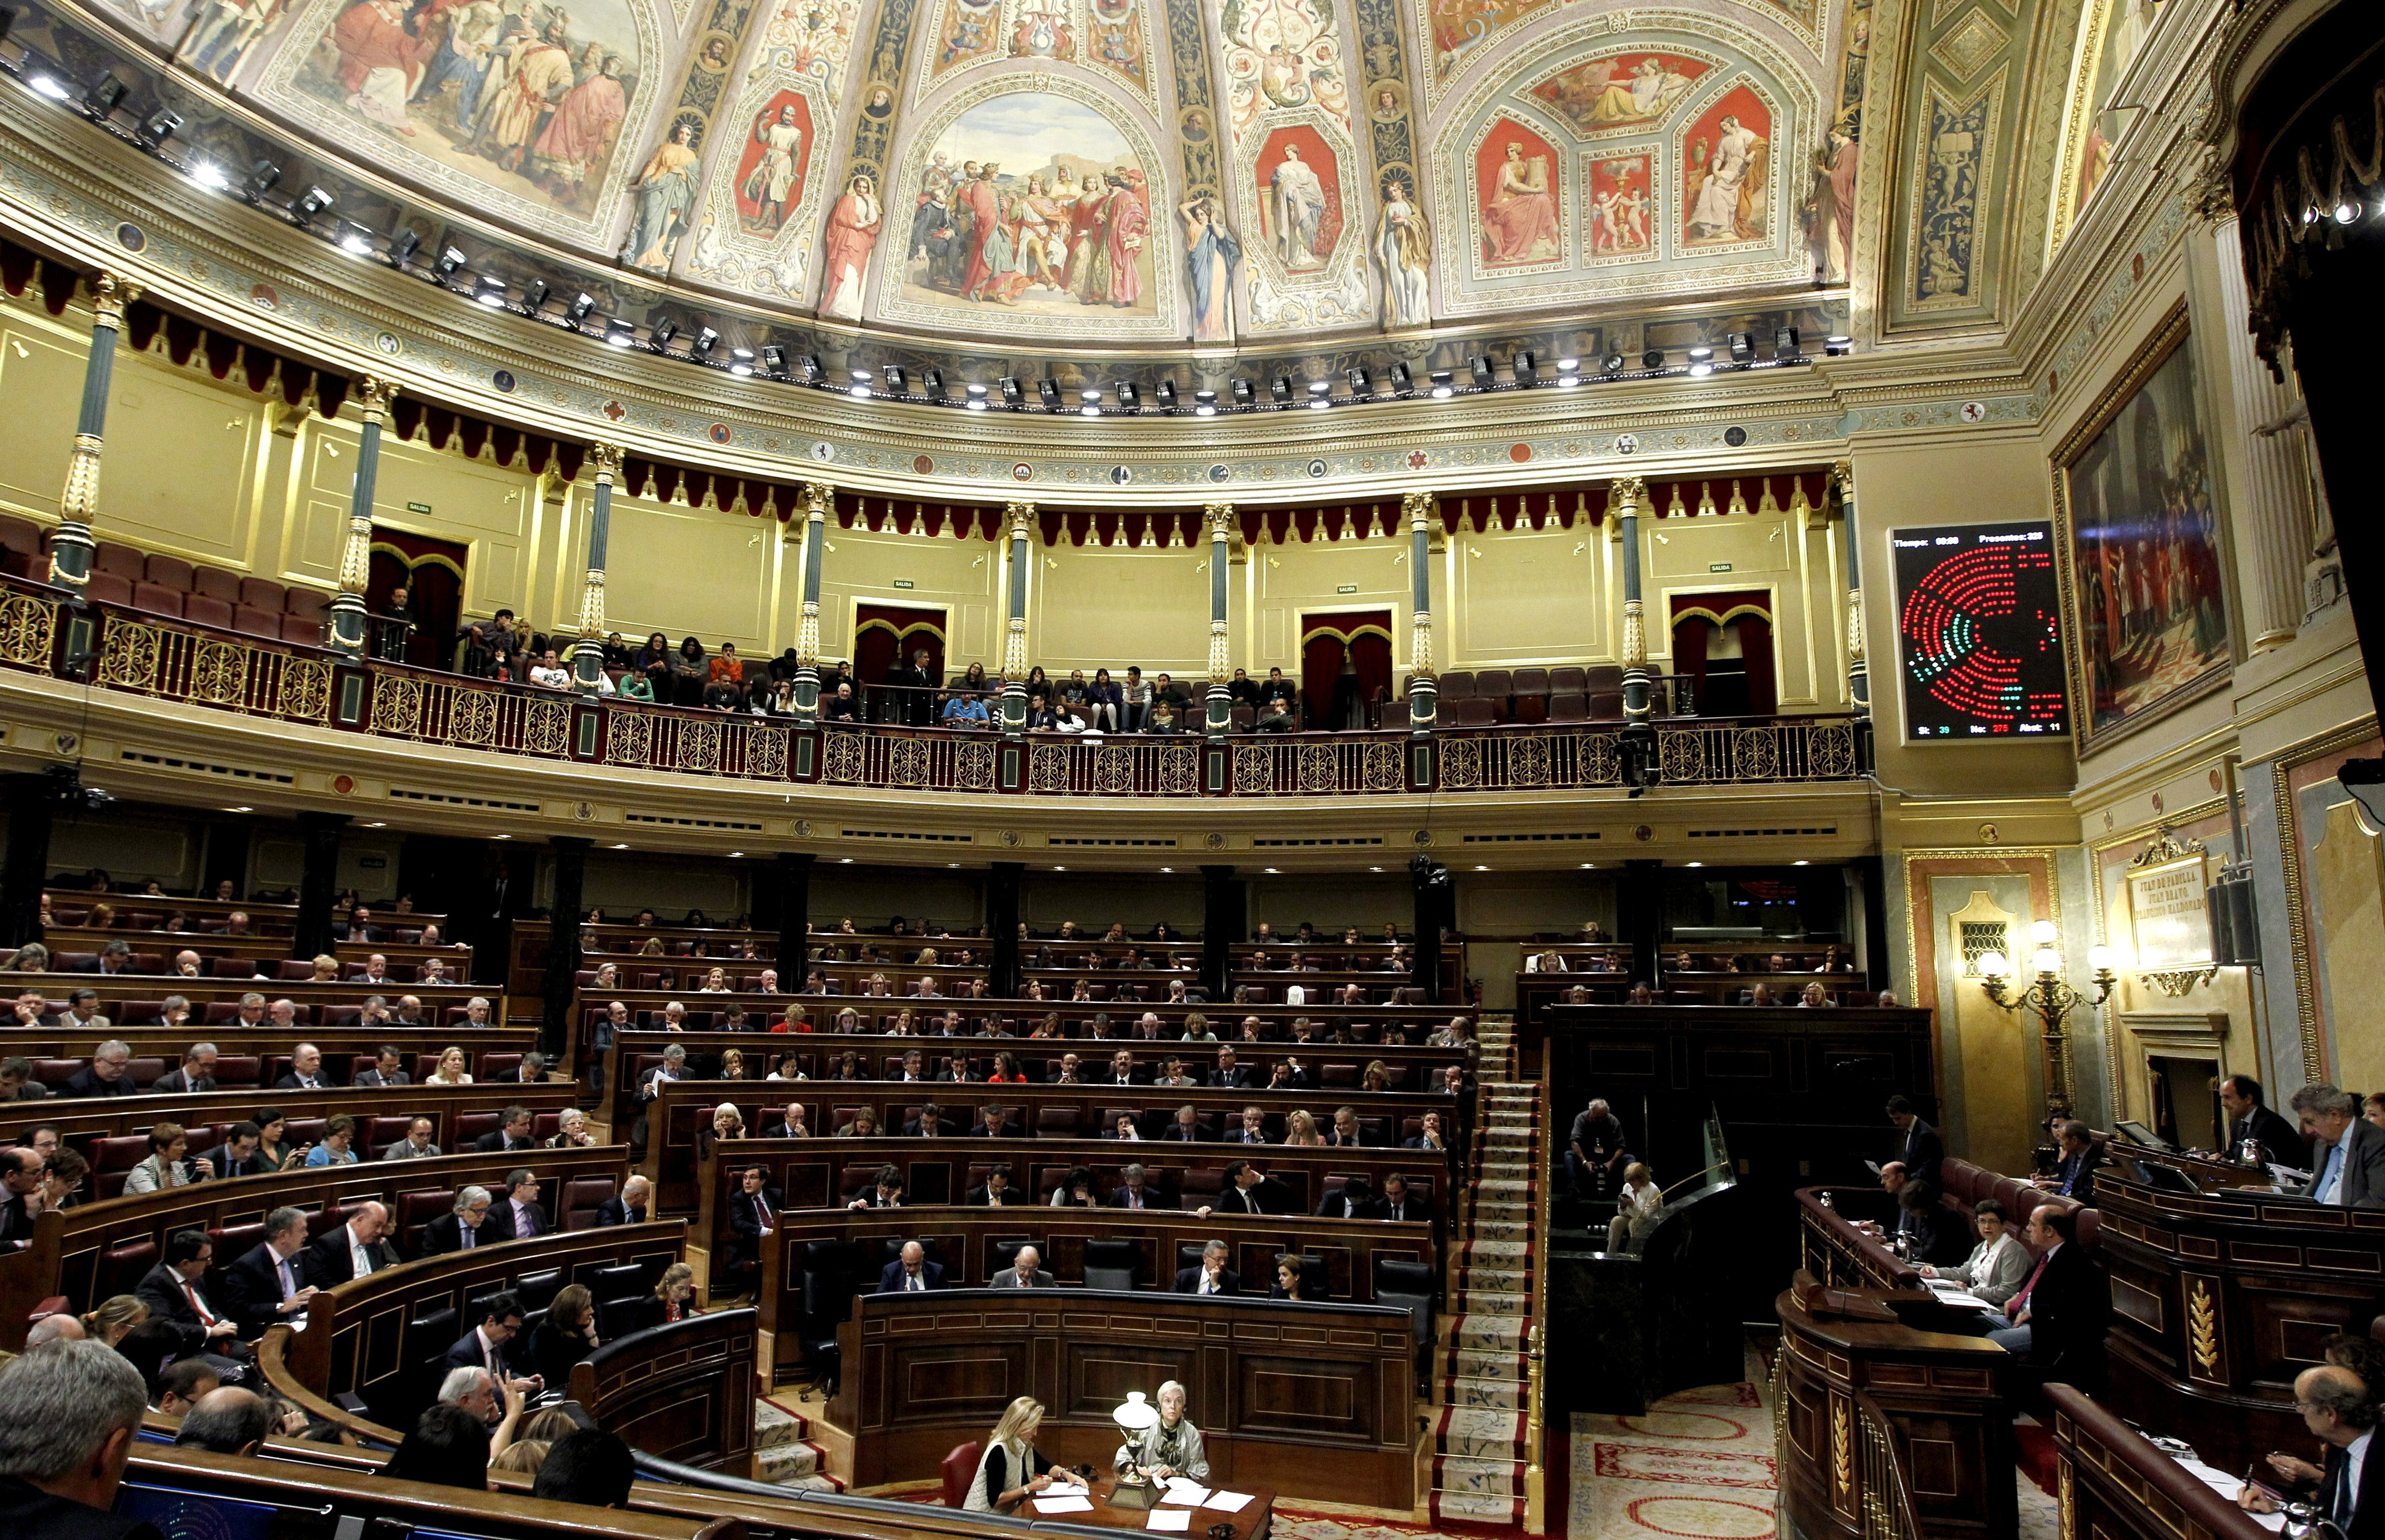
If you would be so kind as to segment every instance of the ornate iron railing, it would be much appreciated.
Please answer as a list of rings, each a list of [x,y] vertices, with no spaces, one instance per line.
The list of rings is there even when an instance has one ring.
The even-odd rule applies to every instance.
[[[993,731],[864,726],[807,729],[789,720],[603,700],[341,655],[103,604],[70,604],[54,588],[18,584],[0,587],[0,667],[85,680],[101,689],[480,753],[518,755],[620,769],[871,789],[1142,799],[1209,797],[1266,798],[1605,789],[1624,784],[1619,722],[1439,729],[1419,739],[1401,731],[1234,736],[1213,743],[1197,736],[1034,735],[1013,741]],[[1655,762],[1666,785],[1734,785],[1850,780],[1862,774],[1859,726],[1851,716],[1802,716],[1775,719],[1659,719]]]

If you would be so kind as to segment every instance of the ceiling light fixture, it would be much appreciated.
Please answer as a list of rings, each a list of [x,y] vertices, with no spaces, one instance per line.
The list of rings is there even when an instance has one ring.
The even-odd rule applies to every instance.
[[[1124,381],[1116,386],[1116,393],[1120,405],[1130,412],[1137,412],[1141,408],[1140,388],[1131,381]]]
[[[229,189],[231,178],[219,166],[209,160],[197,160],[191,164],[188,173],[192,180],[204,187],[219,192]]]
[[[719,340],[719,335],[717,330],[707,326],[701,329],[691,344],[690,357],[699,363],[707,363]]]
[[[1060,404],[1060,388],[1055,380],[1046,378],[1037,381],[1038,395],[1045,406],[1056,410]]]
[[[493,275],[483,274],[479,279],[474,299],[487,307],[501,308],[505,306],[508,298],[508,285],[503,278]]]
[[[1005,404],[1013,408],[1020,407],[1024,402],[1024,391],[1022,383],[1017,377],[1000,377],[998,386]]]
[[[1404,397],[1413,393],[1413,376],[1409,366],[1404,362],[1394,362],[1388,371],[1389,379],[1395,394]]]
[[[931,367],[924,371],[922,379],[922,390],[930,399],[941,401],[947,399],[944,379],[940,369]],[[897,368],[894,372],[899,383],[902,371]]]
[[[1233,404],[1238,406],[1247,407],[1255,404],[1256,392],[1253,382],[1246,379],[1237,378],[1231,381],[1230,390]]]
[[[623,317],[614,317],[608,321],[604,341],[609,346],[627,349],[634,343],[636,337],[636,329],[633,323]]]
[[[1735,332],[1728,336],[1729,355],[1733,362],[1743,366],[1751,364],[1756,360],[1757,355],[1755,333],[1751,332]]]
[[[343,221],[335,243],[349,255],[361,258],[371,256],[373,249],[369,233],[355,224]]]
[[[755,372],[755,355],[752,350],[741,347],[732,347],[730,351],[730,361],[728,371],[734,377],[750,378]]]
[[[160,149],[175,131],[179,130],[184,120],[181,115],[169,109],[160,108],[143,120],[137,130],[137,138],[152,151]]]
[[[1537,359],[1530,351],[1522,351],[1514,355],[1510,366],[1512,378],[1518,386],[1529,388],[1538,383]]]
[[[1801,329],[1793,326],[1776,328],[1774,334],[1774,354],[1776,360],[1788,360],[1799,357],[1801,353]]]
[[[1495,366],[1488,355],[1474,355],[1469,360],[1469,370],[1473,383],[1478,389],[1488,390],[1495,387]]]
[[[1642,368],[1648,370],[1659,370],[1665,367],[1666,354],[1663,349],[1652,347],[1644,351],[1641,357]]]
[[[330,208],[335,201],[333,195],[318,186],[311,186],[291,205],[291,214],[293,219],[302,226],[308,223]]]
[[[676,322],[667,317],[656,325],[651,335],[650,345],[656,354],[664,353],[680,330]]]
[[[596,303],[594,297],[584,292],[579,292],[567,306],[565,314],[567,323],[575,327],[581,325],[594,309]]]
[[[534,317],[542,312],[551,292],[551,286],[547,280],[540,279],[531,280],[524,287],[523,308]]]
[[[83,106],[91,116],[103,120],[108,118],[122,102],[130,88],[110,70],[105,73],[83,95]]]
[[[1280,404],[1289,403],[1293,396],[1292,382],[1288,375],[1280,373],[1273,377],[1269,385],[1270,393],[1275,402]]]
[[[796,359],[797,373],[804,382],[817,385],[824,382],[825,371],[822,363],[815,354],[802,354]],[[773,372],[777,373],[784,371],[784,354],[780,349],[780,358]],[[770,349],[765,348],[765,360],[768,360]]]
[[[1435,370],[1430,373],[1431,389],[1430,393],[1434,399],[1447,399],[1455,395],[1452,370]]]
[[[1179,401],[1177,387],[1171,379],[1163,379],[1155,385],[1153,393],[1159,406],[1164,410],[1172,413],[1178,409]]]
[[[36,68],[28,75],[28,82],[34,91],[55,101],[69,102],[72,100],[72,90],[63,80],[46,70]]]
[[[1850,336],[1843,334],[1832,334],[1826,338],[1825,346],[1826,356],[1835,357],[1847,355],[1852,350],[1853,341]]]
[[[455,246],[446,246],[433,264],[431,276],[432,281],[443,283],[467,264],[466,255]]]
[[[758,368],[769,379],[783,379],[787,372],[787,358],[783,346],[774,343],[763,345],[759,353]],[[816,359],[808,359],[811,373],[805,378],[818,379],[818,363]]]

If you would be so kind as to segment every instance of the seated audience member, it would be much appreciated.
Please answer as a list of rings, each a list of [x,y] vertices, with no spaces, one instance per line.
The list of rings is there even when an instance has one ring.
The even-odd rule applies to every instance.
[[[891,1164],[882,1164],[868,1186],[847,1204],[848,1210],[895,1208],[904,1206],[905,1181],[901,1169]]]
[[[322,1167],[357,1162],[359,1157],[353,1149],[357,1124],[355,1117],[341,1113],[328,1120],[322,1140],[310,1149],[305,1163],[307,1167]]]
[[[1011,1185],[1011,1167],[1005,1163],[996,1163],[990,1167],[983,1182],[968,1189],[964,1198],[964,1205],[981,1207],[1015,1206],[1023,1200]]]
[[[962,1131],[956,1124],[943,1117],[940,1106],[932,1101],[921,1104],[918,1115],[905,1121],[902,1129],[902,1137],[938,1137],[959,1136]]]
[[[1430,1199],[1412,1188],[1405,1174],[1393,1171],[1384,1177],[1382,1195],[1375,1204],[1373,1217],[1388,1222],[1430,1222],[1434,1214]]]
[[[130,1195],[168,1190],[214,1175],[214,1162],[206,1157],[188,1158],[188,1136],[181,1124],[161,1119],[152,1124],[148,1134],[150,1153],[128,1174],[123,1192]]]
[[[1573,1120],[1565,1163],[1577,1196],[1585,1198],[1604,1198],[1613,1192],[1629,1160],[1623,1127],[1605,1099],[1595,1099]]]
[[[881,1294],[900,1292],[922,1292],[943,1287],[943,1268],[939,1264],[926,1260],[924,1248],[920,1242],[914,1240],[904,1243],[896,1260],[884,1265],[876,1291]]]
[[[495,1442],[487,1419],[469,1405],[443,1400],[425,1409],[380,1473],[386,1477],[480,1492],[489,1491],[488,1470]],[[480,1393],[484,1397],[491,1395],[484,1384]]]
[[[49,1094],[47,1087],[34,1077],[31,1061],[22,1057],[10,1057],[0,1061],[0,1102],[44,1100]],[[23,1025],[38,1025],[38,1012],[34,1022]]]
[[[628,1509],[631,1487],[637,1472],[630,1447],[616,1434],[593,1428],[581,1428],[553,1443],[537,1470],[532,1495],[537,1498],[603,1509]]]
[[[406,1136],[393,1143],[382,1151],[381,1159],[387,1161],[436,1157],[442,1153],[439,1148],[431,1139],[436,1128],[431,1119],[426,1116],[417,1116],[410,1121]]]
[[[1143,1210],[1162,1207],[1161,1196],[1144,1166],[1139,1162],[1131,1162],[1121,1168],[1119,1184],[1113,1188],[1105,1201],[1108,1207],[1125,1210]]]
[[[525,1331],[526,1311],[518,1296],[506,1290],[490,1297],[482,1307],[482,1321],[450,1347],[443,1360],[443,1370],[451,1374],[458,1369],[479,1369],[493,1379],[526,1380],[527,1345]]]
[[[1958,1282],[1969,1293],[1993,1306],[2004,1307],[2025,1284],[2034,1265],[2035,1258],[2009,1223],[2003,1204],[1992,1198],[1982,1198],[1974,1205],[1973,1218],[1980,1238],[1966,1261],[1951,1266],[1923,1265],[1919,1270],[1924,1276]]]
[[[546,1387],[559,1389],[568,1386],[571,1368],[598,1346],[593,1298],[586,1285],[570,1285],[559,1289],[551,1301],[544,1317],[529,1335],[528,1364]]]
[[[1049,1206],[1064,1208],[1075,1207],[1089,1208],[1099,1206],[1100,1202],[1096,1180],[1092,1172],[1084,1167],[1071,1167],[1054,1189]]]
[[[219,1056],[216,1045],[209,1041],[193,1045],[184,1051],[180,1066],[162,1076],[150,1087],[150,1094],[207,1094],[216,1090],[215,1071]]]
[[[812,1130],[808,1127],[806,1109],[800,1101],[791,1100],[785,1104],[780,1115],[764,1125],[761,1136],[766,1138],[802,1137],[812,1137]]]
[[[398,1259],[385,1238],[394,1226],[389,1209],[376,1200],[361,1203],[347,1222],[309,1242],[301,1272],[305,1282],[319,1289],[327,1289],[397,1264]]]
[[[1269,1291],[1269,1298],[1278,1300],[1303,1301],[1305,1298],[1302,1292],[1303,1270],[1296,1257],[1280,1257],[1276,1263],[1276,1282]]]
[[[1358,1148],[1365,1143],[1355,1107],[1345,1105],[1335,1110],[1331,1127],[1326,1132],[1324,1141],[1327,1146],[1336,1148]]]
[[[2313,1175],[2303,1195],[2319,1202],[2346,1207],[2385,1207],[2385,1132],[2360,1116],[2361,1099],[2327,1083],[2314,1083],[2298,1089],[2290,1103],[2300,1118],[2301,1131],[2310,1143]]]
[[[412,1085],[412,1074],[402,1067],[404,1057],[403,1050],[394,1045],[383,1045],[378,1049],[374,1067],[360,1073],[353,1082],[357,1088],[391,1088]]]
[[[2217,1092],[2229,1119],[2224,1153],[2230,1160],[2242,1160],[2248,1142],[2259,1144],[2262,1159],[2295,1169],[2307,1169],[2309,1151],[2294,1124],[2266,1106],[2261,1083],[2248,1075],[2235,1074],[2222,1079]]]
[[[1057,1486],[1071,1493],[1084,1490],[1083,1480],[1064,1467],[1056,1466],[1032,1446],[1046,1409],[1030,1397],[1018,1397],[1006,1408],[987,1439],[962,1507],[968,1511],[1018,1514],[1030,1497]]]
[[[1441,1114],[1437,1112],[1427,1112],[1421,1116],[1421,1132],[1404,1140],[1405,1148],[1431,1150],[1445,1150],[1447,1147],[1444,1141]]]
[[[97,992],[88,987],[77,987],[69,992],[68,1008],[57,1015],[57,1025],[63,1029],[73,1031],[105,1030],[111,1025],[110,1019],[99,1012]]]
[[[497,1243],[508,1238],[502,1223],[491,1223],[494,1198],[488,1187],[469,1184],[457,1191],[448,1214],[436,1217],[424,1227],[419,1248],[421,1256],[430,1257]]]
[[[1370,1186],[1362,1175],[1354,1175],[1346,1178],[1340,1191],[1327,1193],[1318,1202],[1314,1211],[1315,1217],[1343,1219],[1368,1219],[1378,1217]]]
[[[139,1091],[128,1072],[131,1057],[131,1046],[119,1039],[110,1039],[98,1045],[89,1064],[76,1071],[62,1085],[60,1095],[71,1098],[100,1098],[135,1095]],[[62,1018],[57,1025],[64,1029],[69,1025]]]
[[[85,1199],[81,1188],[90,1169],[88,1161],[78,1152],[69,1149],[54,1149],[44,1160],[41,1190],[26,1198],[27,1211],[35,1215],[80,1206]]]
[[[1290,1193],[1283,1184],[1267,1176],[1255,1163],[1245,1161],[1230,1161],[1222,1174],[1225,1182],[1216,1202],[1192,1211],[1200,1217],[1207,1217],[1213,1212],[1250,1214],[1279,1214],[1288,1211]]]
[[[179,1447],[194,1447],[226,1455],[255,1456],[276,1429],[276,1407],[253,1391],[236,1386],[219,1387],[199,1397],[185,1416],[173,1442]]]
[[[481,1153],[528,1152],[536,1147],[531,1135],[532,1116],[529,1109],[519,1104],[512,1104],[503,1109],[500,1126],[476,1139],[472,1149]]]
[[[1205,1296],[1239,1294],[1241,1290],[1240,1275],[1228,1265],[1229,1248],[1224,1240],[1213,1239],[1205,1243],[1199,1265],[1180,1269],[1175,1275],[1172,1292]]]
[[[1256,1078],[1251,1067],[1237,1062],[1234,1047],[1226,1044],[1217,1049],[1217,1067],[1208,1077],[1209,1087],[1220,1088],[1249,1088],[1255,1086]]]
[[[646,1223],[648,1219],[651,1184],[644,1175],[632,1174],[625,1182],[619,1193],[607,1198],[596,1211],[593,1223],[599,1227]]]
[[[159,1540],[159,1531],[144,1521],[110,1512],[146,1410],[146,1388],[139,1372],[112,1348],[94,1341],[58,1341],[0,1366],[0,1509],[9,1534],[30,1540]]]
[[[237,1323],[219,1309],[211,1299],[206,1279],[213,1265],[214,1243],[204,1230],[189,1229],[175,1232],[168,1238],[160,1261],[141,1279],[134,1295],[147,1309],[149,1321],[171,1328],[176,1343],[170,1349],[181,1357],[212,1353],[236,1361],[249,1353],[247,1347],[237,1339]]]
[[[1630,1161],[1625,1169],[1623,1186],[1617,1196],[1617,1212],[1610,1218],[1606,1250],[1638,1256],[1648,1234],[1653,1230],[1663,1207],[1663,1196],[1644,1161]]]
[[[2291,1496],[2310,1505],[2342,1534],[2371,1540],[2385,1519],[2385,1461],[2369,1462],[2379,1414],[2374,1386],[2351,1369],[2332,1363],[2305,1370],[2293,1381],[2294,1402],[2307,1427],[2323,1447],[2323,1467],[2283,1453],[2271,1453],[2266,1461],[2273,1476],[2285,1483]],[[2277,1497],[2248,1484],[2238,1492],[2239,1505],[2254,1513],[2275,1513],[2280,1506]]]
[[[2056,1172],[2050,1175],[2033,1178],[2033,1186],[2091,1207],[2093,1202],[2094,1174],[2103,1162],[2103,1152],[2094,1145],[2089,1125],[2080,1120],[2065,1120],[2056,1130],[2061,1155]],[[2372,1144],[2378,1150],[2380,1169],[2385,1169],[2385,1131],[2372,1131]],[[2385,1205],[2385,1192],[2378,1193],[2376,1202]]]
[[[209,1361],[202,1358],[183,1358],[167,1365],[158,1376],[155,1408],[162,1416],[184,1417],[200,1398],[220,1387],[221,1376]]]
[[[1163,1141],[1192,1142],[1214,1142],[1217,1138],[1215,1132],[1202,1125],[1196,1109],[1189,1104],[1178,1109],[1172,1120],[1161,1135]]]
[[[222,1271],[219,1290],[222,1304],[245,1338],[254,1340],[265,1328],[302,1310],[318,1289],[302,1282],[300,1257],[307,1243],[307,1214],[301,1209],[287,1207],[274,1209],[265,1217],[265,1238]]]
[[[1223,1136],[1223,1141],[1229,1143],[1258,1145],[1269,1143],[1264,1130],[1265,1115],[1261,1108],[1255,1105],[1248,1105],[1242,1109],[1235,1125],[1228,1129]]]
[[[2029,1215],[2023,1234],[2037,1256],[2033,1270],[2002,1311],[1988,1314],[1988,1340],[2023,1357],[2043,1380],[2062,1379],[2092,1395],[2101,1391],[2104,1379],[2106,1333],[2111,1310],[2110,1285],[2103,1269],[2076,1239],[2079,1210],[2042,1202]]]
[[[314,1044],[302,1042],[293,1051],[291,1071],[275,1083],[274,1088],[278,1090],[317,1091],[331,1088],[335,1084],[325,1071],[319,1049]]]
[[[1041,1267],[1040,1250],[1034,1245],[1024,1245],[1015,1253],[1012,1265],[994,1274],[989,1281],[989,1286],[1000,1288],[1050,1288],[1057,1286],[1054,1275]]]

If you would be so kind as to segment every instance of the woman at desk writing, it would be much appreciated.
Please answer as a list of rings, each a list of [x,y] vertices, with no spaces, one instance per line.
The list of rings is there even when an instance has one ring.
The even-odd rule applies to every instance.
[[[1015,1513],[1027,1498],[1058,1484],[1073,1488],[1080,1484],[1077,1476],[1056,1466],[1032,1446],[1046,1409],[1030,1397],[1019,1397],[1011,1402],[990,1434],[963,1506],[968,1511]]]
[[[1953,1281],[1963,1285],[1975,1297],[2001,1309],[2026,1283],[2035,1262],[2034,1255],[2010,1228],[2003,1205],[1995,1199],[1980,1199],[1974,1207],[1974,1219],[1980,1239],[1967,1260],[1959,1265],[1941,1267],[1923,1265],[1919,1270],[1924,1277]]]

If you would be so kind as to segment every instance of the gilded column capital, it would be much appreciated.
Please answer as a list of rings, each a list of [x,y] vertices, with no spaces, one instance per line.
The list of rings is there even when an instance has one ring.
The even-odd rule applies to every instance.
[[[1647,486],[1643,478],[1634,476],[1617,478],[1612,484],[1610,502],[1617,517],[1637,517],[1647,502]]]
[[[832,511],[836,490],[833,483],[817,480],[808,480],[802,484],[801,497],[805,518],[807,523],[825,524]]]
[[[144,292],[142,286],[116,273],[103,270],[88,280],[93,294],[95,323],[114,328],[120,327],[125,308],[139,298]]]
[[[1032,501],[1016,500],[1006,503],[1005,517],[1007,528],[1014,539],[1026,540],[1030,533],[1036,518],[1036,505]]]
[[[625,451],[621,445],[602,441],[593,441],[588,446],[588,458],[594,467],[600,479],[609,479],[618,476],[625,457]]]
[[[1213,541],[1230,540],[1236,526],[1236,509],[1231,502],[1212,502],[1204,506],[1204,517]]]
[[[379,422],[384,418],[400,388],[397,382],[376,376],[366,376],[358,381],[356,398],[367,422]]]
[[[1411,529],[1430,529],[1439,512],[1437,493],[1430,490],[1417,490],[1403,493],[1401,507],[1402,516],[1409,522]]]
[[[1854,490],[1854,475],[1852,460],[1842,459],[1833,463],[1829,473],[1830,488],[1842,499],[1852,497]]]

